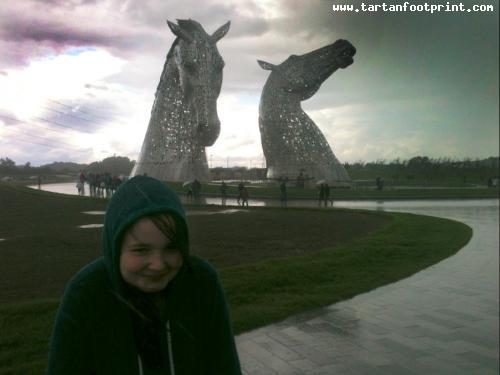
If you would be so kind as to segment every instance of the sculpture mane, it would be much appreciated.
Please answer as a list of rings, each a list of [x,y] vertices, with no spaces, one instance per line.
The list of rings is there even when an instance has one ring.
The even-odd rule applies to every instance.
[[[292,55],[278,66],[262,61],[257,61],[263,69],[271,71],[262,92],[259,110],[259,124],[262,146],[268,168],[267,177],[272,178],[292,177],[302,172],[317,180],[324,180],[331,183],[351,180],[345,169],[338,161],[323,134],[316,125],[302,109],[300,103],[314,95],[324,81],[339,68],[345,68],[352,63],[356,50],[348,41],[339,40],[332,44],[300,56]]]
[[[230,21],[219,28],[211,35],[207,34],[199,23],[193,20],[178,20],[178,24],[167,21],[169,28],[177,36],[168,53],[156,92],[149,123],[138,160],[131,173],[131,176],[145,174],[166,181],[187,181],[197,179],[203,181],[209,180],[209,174],[205,148],[214,144],[220,133],[220,122],[218,116],[216,103],[222,84],[222,73],[224,62],[217,49],[216,43],[229,31]]]

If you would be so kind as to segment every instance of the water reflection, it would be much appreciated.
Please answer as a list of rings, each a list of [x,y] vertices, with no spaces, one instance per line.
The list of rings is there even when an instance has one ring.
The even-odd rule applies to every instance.
[[[85,224],[87,225],[82,225],[78,226],[78,228],[87,229],[95,228],[99,228],[103,227],[103,224]]]

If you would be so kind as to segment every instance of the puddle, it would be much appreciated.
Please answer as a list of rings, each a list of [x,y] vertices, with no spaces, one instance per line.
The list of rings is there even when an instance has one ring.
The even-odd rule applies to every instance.
[[[90,228],[99,228],[103,227],[103,224],[86,224],[88,225],[82,225],[77,227],[80,228],[87,229]]]
[[[228,210],[216,211],[189,211],[185,214],[188,216],[208,215],[223,214],[231,214],[239,212],[250,212],[250,210],[238,209],[226,209]]]
[[[84,213],[82,214],[95,215],[105,215],[105,211],[86,211],[81,213]]]

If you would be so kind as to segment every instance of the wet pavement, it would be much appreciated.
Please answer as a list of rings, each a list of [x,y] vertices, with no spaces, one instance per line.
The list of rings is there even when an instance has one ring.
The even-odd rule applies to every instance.
[[[482,200],[480,201],[358,202],[357,208],[381,209],[410,212],[450,218],[464,222],[474,229],[473,240],[455,255],[408,278],[322,309],[295,316],[281,322],[237,336],[237,343],[244,374],[483,374],[499,374],[499,299],[498,200]]]

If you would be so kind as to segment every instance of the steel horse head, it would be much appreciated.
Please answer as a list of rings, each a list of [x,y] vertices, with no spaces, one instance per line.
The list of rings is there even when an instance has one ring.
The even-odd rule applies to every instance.
[[[263,90],[260,103],[259,114],[259,127],[261,134],[262,145],[268,168],[267,178],[275,178],[282,176],[296,176],[299,171],[304,171],[318,180],[322,179],[329,182],[350,181],[349,177],[343,166],[339,163],[326,139],[320,130],[301,108],[300,102],[313,96],[320,87],[323,82],[339,68],[343,69],[352,64],[356,49],[351,43],[345,40],[339,40],[331,44],[300,56],[292,55],[280,64],[276,65],[258,60],[259,65],[264,69],[271,71]]]
[[[220,27],[211,35],[207,34],[199,23],[193,20],[178,20],[177,24],[167,21],[168,26],[176,37],[168,53],[156,93],[148,128],[138,160],[131,174],[146,174],[159,179],[169,181],[208,180],[209,174],[205,148],[214,144],[220,134],[220,123],[217,112],[217,99],[221,90],[224,62],[217,49],[216,43],[227,34],[230,26],[230,21]]]
[[[222,83],[222,74],[224,62],[218,51],[216,44],[229,30],[230,22],[228,22],[215,31],[212,35],[207,34],[199,23],[193,20],[178,20],[178,25],[167,20],[168,26],[178,38],[172,51],[172,56],[178,68],[180,86],[185,103],[197,114],[196,136],[203,146],[212,146],[220,134],[220,122],[218,117],[216,101],[219,95]]]

